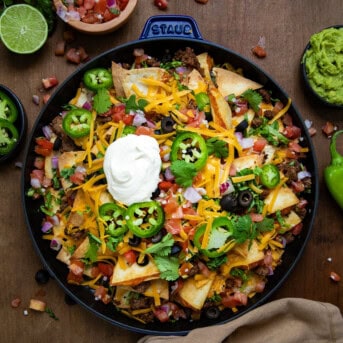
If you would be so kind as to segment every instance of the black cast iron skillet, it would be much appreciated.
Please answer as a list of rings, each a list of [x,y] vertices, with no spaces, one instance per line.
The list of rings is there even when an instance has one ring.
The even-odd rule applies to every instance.
[[[30,172],[33,168],[35,137],[42,135],[42,127],[50,123],[53,118],[61,111],[61,106],[67,103],[75,94],[84,73],[87,69],[99,66],[111,67],[111,61],[133,63],[133,49],[142,47],[147,54],[158,57],[163,55],[168,48],[172,54],[176,50],[190,46],[198,53],[207,52],[212,56],[217,64],[229,62],[235,67],[242,67],[246,76],[264,85],[267,89],[272,90],[273,97],[278,98],[286,104],[288,96],[273,79],[256,65],[234,52],[224,47],[203,39],[193,18],[182,16],[156,16],[149,19],[146,24],[139,40],[128,43],[112,49],[98,56],[77,70],[64,81],[54,93],[39,115],[33,128],[26,151],[22,177],[22,201],[27,226],[35,249],[49,272],[63,289],[65,293],[92,313],[119,327],[141,333],[160,335],[183,335],[193,329],[228,322],[246,313],[264,303],[286,279],[300,258],[309,238],[315,215],[318,198],[318,174],[316,160],[312,143],[301,117],[293,104],[288,112],[294,117],[294,124],[302,129],[304,137],[303,144],[309,147],[310,151],[305,164],[313,176],[312,192],[308,196],[309,212],[304,221],[304,228],[295,241],[288,245],[281,264],[270,278],[263,293],[257,295],[249,301],[248,306],[239,308],[238,312],[234,313],[229,309],[222,312],[219,318],[214,320],[202,318],[198,321],[189,322],[181,320],[174,323],[163,323],[143,324],[125,316],[116,310],[114,306],[95,301],[92,293],[88,288],[67,284],[67,266],[55,259],[56,252],[50,249],[49,242],[42,240],[40,228],[43,216],[39,209],[41,203],[30,198],[25,195],[30,185]]]

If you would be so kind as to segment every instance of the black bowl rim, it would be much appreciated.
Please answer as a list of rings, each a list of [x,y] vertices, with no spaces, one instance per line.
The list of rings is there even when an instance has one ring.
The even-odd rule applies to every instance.
[[[331,103],[324,98],[319,95],[312,87],[309,82],[308,79],[306,71],[306,66],[304,60],[305,60],[305,56],[306,52],[311,48],[310,40],[304,50],[301,57],[301,64],[300,62],[301,68],[301,72],[306,88],[310,91],[312,95],[324,105],[330,107],[334,109],[343,109],[343,103],[342,105],[333,103]],[[343,28],[343,25],[331,25],[333,26],[326,27],[318,31],[317,33],[319,33],[325,30],[332,28]]]
[[[207,325],[202,325],[197,327],[205,327],[211,325],[224,324],[237,318],[265,303],[280,287],[288,277],[300,259],[310,238],[317,210],[319,197],[319,179],[317,159],[312,141],[301,115],[292,101],[291,107],[296,115],[302,126],[304,135],[311,152],[311,157],[313,164],[313,191],[314,189],[312,211],[310,215],[306,234],[302,240],[301,246],[289,268],[278,280],[275,286],[267,292],[258,300],[249,306],[241,309],[231,318],[226,319],[219,322],[214,322],[206,321]],[[35,249],[39,256],[44,266],[68,296],[70,296],[73,300],[98,317],[118,327],[137,333],[152,335],[161,335],[165,336],[172,335],[185,335],[190,332],[192,328],[184,330],[175,331],[171,330],[156,330],[141,328],[112,319],[93,308],[78,297],[56,275],[53,269],[47,262],[30,226],[29,218],[25,205],[26,200],[25,189],[25,172],[31,145],[27,144],[24,157],[24,163],[22,171],[21,187],[22,187],[21,195],[25,219],[29,233]],[[61,89],[80,72],[85,70],[95,64],[100,60],[113,52],[134,46],[138,44],[160,42],[167,48],[168,41],[174,41],[192,44],[203,44],[233,55],[239,59],[244,61],[265,76],[268,81],[272,82],[275,86],[285,97],[289,98],[284,89],[267,73],[259,66],[253,62],[232,50],[216,43],[202,39],[187,38],[181,37],[177,38],[173,37],[159,37],[140,40],[134,40],[115,47],[100,54],[76,70],[71,74],[59,85],[54,94],[58,94]],[[36,120],[29,139],[31,142],[35,135],[41,118],[52,101],[54,97],[51,97],[39,114]]]
[[[18,153],[21,145],[26,135],[27,125],[27,119],[25,110],[21,101],[17,95],[8,87],[0,83],[0,91],[2,91],[13,100],[14,103],[18,110],[18,116],[14,124],[18,131],[19,137],[17,142],[13,149],[7,154],[0,157],[0,165],[10,160],[15,157]]]

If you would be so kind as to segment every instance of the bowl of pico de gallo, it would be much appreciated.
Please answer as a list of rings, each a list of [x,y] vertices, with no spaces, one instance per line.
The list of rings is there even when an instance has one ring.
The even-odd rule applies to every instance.
[[[57,14],[62,20],[75,29],[81,32],[94,35],[110,33],[116,30],[125,24],[135,9],[137,4],[137,0],[101,0],[97,1],[93,0],[81,0],[77,1],[61,0],[54,0],[54,4]]]

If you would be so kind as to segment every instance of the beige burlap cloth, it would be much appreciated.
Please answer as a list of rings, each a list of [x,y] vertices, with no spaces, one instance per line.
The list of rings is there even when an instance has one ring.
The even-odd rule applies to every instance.
[[[299,343],[315,342],[317,343],[332,342],[343,343],[343,319],[339,308],[331,304],[304,299],[292,298],[284,298],[286,299],[277,300],[259,307],[236,319],[225,324],[202,328],[193,330],[186,336],[179,337],[175,336],[146,336],[137,341],[141,343],[217,343],[221,342],[230,343]]]

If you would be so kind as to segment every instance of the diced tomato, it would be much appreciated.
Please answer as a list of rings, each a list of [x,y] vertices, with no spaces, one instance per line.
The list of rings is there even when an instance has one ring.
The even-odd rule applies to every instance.
[[[168,1],[166,0],[154,0],[154,5],[160,9],[161,10],[166,10],[168,6]]]
[[[48,140],[45,138],[36,138],[36,140],[35,140],[37,144],[38,145],[43,148],[50,150],[54,149],[53,148],[53,143]]]
[[[120,14],[116,15],[109,10],[110,9],[106,9],[104,13],[103,14],[103,18],[104,22],[107,22],[113,19]]]
[[[274,106],[273,110],[274,114],[276,114],[282,109],[283,109],[284,106],[282,102],[281,101],[277,101]]]
[[[82,6],[84,1],[85,0],[75,0],[74,3],[78,6]]]
[[[40,169],[33,169],[30,175],[32,179],[33,178],[37,179],[41,182],[39,183],[43,183],[44,175],[44,171]]]
[[[223,296],[222,297],[222,303],[224,307],[233,308],[242,305],[246,305],[248,300],[247,295],[244,294],[240,292],[236,292],[233,294],[226,294]]]
[[[288,145],[288,146],[290,150],[298,153],[301,152],[302,147],[297,143],[293,141],[294,142],[290,142]]]
[[[195,115],[192,119],[192,117],[190,117],[187,123],[187,126],[194,127],[199,127],[203,122],[206,118],[205,113],[202,111],[195,111]]]
[[[253,149],[256,152],[261,152],[263,150],[267,143],[267,140],[264,138],[259,138],[254,142]]]
[[[96,0],[94,6],[94,10],[95,12],[101,14],[102,16],[107,8],[107,0]]]
[[[167,322],[169,321],[169,317],[167,312],[162,309],[158,308],[157,307],[154,311],[154,314],[157,319],[161,322],[164,323],[162,322]]]
[[[292,190],[296,193],[299,193],[304,191],[305,187],[303,182],[301,181],[292,181],[291,186]]]
[[[199,270],[200,268],[200,273],[206,277],[209,277],[211,273],[209,269],[203,262],[199,261],[198,264]]]
[[[126,261],[129,265],[131,265],[136,262],[136,252],[135,254],[134,250],[130,250],[128,251],[123,255]]]
[[[79,6],[81,7],[77,7],[76,10],[79,14],[82,21],[82,19],[87,13],[88,10],[83,6]]]
[[[88,12],[88,14],[87,12],[83,18],[81,18],[82,22],[84,22],[88,24],[91,24],[100,23],[100,21],[96,13],[92,12]]]
[[[130,0],[117,0],[117,3],[119,7],[120,11],[123,11],[126,7],[129,1]]]
[[[299,127],[292,125],[294,126],[286,126],[283,133],[287,138],[291,139],[295,139],[300,137],[301,135],[301,129]]]
[[[81,284],[83,281],[83,277],[82,273],[81,275],[76,275],[70,271],[69,272],[67,276],[67,282],[70,283],[77,284]]]
[[[77,185],[81,185],[83,182],[84,184],[85,176],[82,172],[76,171],[78,172],[76,172],[70,176],[70,181],[75,184]]]
[[[139,126],[138,128],[137,126],[137,129],[135,133],[137,135],[145,135],[152,136],[154,130],[148,127],[143,126]]]
[[[248,110],[248,102],[245,100],[240,99],[235,103],[236,109],[235,107],[235,112],[237,115],[241,115],[245,114]]]
[[[92,9],[93,8],[95,4],[95,0],[84,0],[84,7],[88,10]]]
[[[50,155],[51,154],[51,150],[49,149],[44,148],[40,146],[36,145],[34,149],[35,153],[42,156],[46,156],[45,157]]]
[[[296,236],[297,234],[298,236],[301,232],[303,227],[303,223],[300,223],[295,226],[294,227],[292,230],[292,234]]]
[[[101,273],[105,276],[110,277],[113,273],[113,266],[111,264],[107,263],[100,262],[99,264],[98,262],[98,267]]]
[[[251,218],[253,222],[259,222],[263,221],[264,217],[262,214],[258,214],[258,213],[251,212],[250,215]]]
[[[267,54],[265,48],[259,45],[258,45],[253,48],[252,49],[253,54],[260,58],[262,58],[266,57]]]
[[[69,266],[69,269],[73,274],[78,276],[83,274],[85,266],[84,262],[83,262],[80,260],[75,260],[71,262]]]
[[[170,181],[161,181],[160,183],[159,181],[158,187],[160,190],[167,191],[172,187],[173,183]]]
[[[76,64],[80,64],[81,60],[81,58],[76,48],[69,48],[66,53],[65,58],[66,56],[67,61]]]
[[[164,226],[168,233],[170,233],[174,235],[178,234],[181,232],[182,226],[181,219],[168,219],[167,221],[166,219]]]
[[[119,123],[122,119],[125,114],[125,105],[123,104],[119,104],[121,105],[117,105],[112,108],[112,114],[111,116],[113,121],[117,123]]]
[[[56,77],[54,76],[46,78],[44,78],[42,79],[42,83],[45,89],[49,89],[55,86],[59,83]]]
[[[282,121],[284,125],[289,126],[293,126],[293,120],[290,114],[288,113],[287,113],[282,117]]]
[[[50,98],[52,96],[49,94],[45,94],[43,97],[43,103],[46,104]]]

